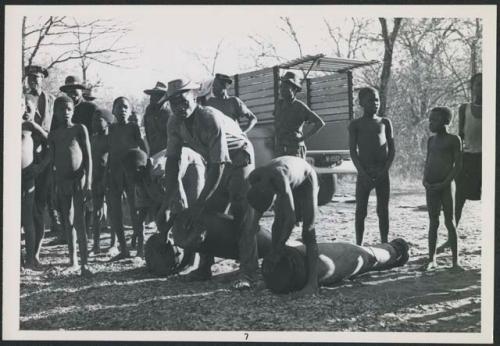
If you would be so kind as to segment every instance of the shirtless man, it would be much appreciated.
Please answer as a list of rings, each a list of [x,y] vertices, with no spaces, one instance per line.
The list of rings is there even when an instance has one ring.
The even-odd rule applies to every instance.
[[[292,156],[283,156],[272,160],[266,165],[255,169],[248,178],[251,186],[247,196],[249,203],[257,212],[258,218],[274,204],[275,219],[272,228],[272,250],[271,257],[265,261],[269,264],[266,268],[272,271],[273,267],[272,263],[277,263],[281,258],[287,241],[295,225],[297,213],[299,209],[303,220],[302,238],[306,248],[306,258],[308,273],[307,285],[297,293],[298,296],[318,293],[318,248],[316,240],[315,221],[317,210],[317,197],[319,188],[316,174],[313,168],[303,159]]]
[[[92,123],[92,128],[91,145],[93,164],[92,196],[93,212],[93,253],[96,254],[100,253],[100,232],[106,217],[104,201],[104,197],[109,205],[109,199],[107,177],[107,167],[109,147],[109,127],[114,121],[114,116],[110,111],[103,109],[97,109],[94,113]],[[115,243],[115,234],[111,232],[111,242],[110,247],[113,247]]]
[[[227,90],[228,85],[232,84],[232,79],[226,75],[217,73],[214,79],[212,89],[214,97],[208,99],[205,105],[213,107],[219,110],[227,116],[239,123],[245,117],[247,121],[247,123],[242,129],[244,133],[248,133],[257,123],[257,118],[239,98],[235,96],[229,96]]]
[[[35,185],[35,178],[37,174],[45,169],[45,165],[35,164],[34,157],[34,144],[33,135],[37,136],[45,141],[47,140],[48,133],[39,125],[34,120],[36,110],[36,106],[32,99],[23,98],[24,107],[22,129],[22,148],[21,152],[22,164],[22,179],[21,224],[24,230],[25,236],[26,259],[24,267],[37,270],[42,268],[39,259],[39,254],[40,244],[44,234],[38,234],[35,232],[40,230],[34,228],[34,207]],[[46,163],[46,160],[41,161]]]
[[[49,134],[48,141],[50,157],[55,168],[54,175],[54,181],[57,186],[57,191],[63,222],[67,235],[71,267],[78,268],[75,234],[77,239],[81,260],[81,275],[86,276],[92,274],[87,267],[88,254],[87,245],[87,238],[84,215],[86,200],[89,196],[92,179],[92,163],[89,136],[84,125],[72,123],[74,105],[72,99],[66,96],[56,98],[54,105],[54,115],[59,127]]]
[[[377,213],[379,220],[379,227],[382,243],[388,243],[389,221],[389,214],[388,207],[390,192],[389,170],[394,158],[395,150],[392,125],[390,119],[377,116],[379,105],[379,98],[378,93],[375,89],[366,87],[359,90],[359,102],[363,110],[363,117],[352,120],[349,126],[349,140],[351,160],[357,169],[356,196],[356,211],[355,218],[356,240],[357,245],[362,245],[364,230],[364,223],[367,213],[368,200],[371,190],[375,187],[377,199]]]
[[[428,141],[427,155],[423,180],[423,184],[426,189],[426,198],[430,222],[429,227],[429,259],[422,269],[425,270],[433,269],[437,267],[435,255],[436,251],[437,232],[439,225],[439,216],[442,208],[444,213],[445,223],[448,233],[448,239],[452,252],[452,268],[459,271],[461,268],[458,263],[457,236],[456,230],[453,221],[453,203],[451,186],[451,182],[460,170],[462,165],[461,141],[459,137],[448,133],[446,127],[450,123],[452,116],[451,110],[446,107],[436,107],[431,110],[429,117],[429,128],[435,135],[430,137]]]
[[[127,178],[123,164],[123,160],[128,150],[131,149],[139,148],[146,152],[147,150],[139,129],[138,125],[134,123],[128,123],[127,120],[131,114],[132,110],[132,106],[129,100],[124,97],[119,97],[113,101],[113,113],[116,118],[117,122],[110,126],[109,135],[109,155],[108,159],[109,175],[108,183],[109,189],[109,203],[112,232],[116,233],[120,247],[120,253],[111,259],[113,261],[124,259],[130,256],[127,246],[123,225],[123,216],[121,203],[123,191],[126,192],[132,224],[135,233],[138,228],[138,220],[135,212],[134,187],[134,181]]]

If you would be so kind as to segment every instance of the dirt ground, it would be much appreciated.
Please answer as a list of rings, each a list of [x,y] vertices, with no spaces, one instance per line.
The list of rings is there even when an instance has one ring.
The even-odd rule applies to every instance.
[[[90,259],[91,267],[95,273],[92,278],[82,278],[67,269],[67,246],[43,246],[41,261],[48,266],[44,272],[23,271],[21,275],[20,328],[27,330],[156,330],[329,331],[379,331],[480,332],[481,289],[480,202],[467,202],[459,229],[459,251],[464,273],[452,273],[447,268],[451,263],[451,252],[446,252],[438,257],[438,262],[442,267],[435,271],[424,273],[417,270],[427,255],[427,228],[428,222],[423,189],[415,185],[409,188],[402,184],[393,184],[390,206],[391,231],[389,239],[401,237],[410,243],[410,259],[407,265],[384,272],[368,273],[355,280],[333,287],[323,287],[318,297],[297,299],[276,295],[265,289],[240,292],[231,290],[224,274],[237,268],[235,261],[216,259],[215,276],[211,281],[198,283],[187,282],[180,276],[165,278],[154,277],[145,270],[145,264],[139,257],[108,264],[109,255],[102,254]],[[331,203],[320,208],[317,230],[319,242],[339,240],[354,242],[354,209],[352,184],[344,183]],[[366,223],[365,244],[379,244],[378,223],[375,208],[375,198],[372,192]],[[438,244],[446,238],[446,231],[441,221]],[[267,217],[262,221],[265,226],[270,227],[273,218]],[[297,240],[300,236],[300,229],[295,229],[291,239]],[[109,243],[109,233],[104,232],[104,247]],[[155,231],[149,228],[145,239]],[[126,235],[132,235],[129,227]]]

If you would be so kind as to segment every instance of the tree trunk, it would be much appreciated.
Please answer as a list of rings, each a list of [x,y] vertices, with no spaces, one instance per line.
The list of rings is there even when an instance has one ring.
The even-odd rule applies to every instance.
[[[393,50],[396,39],[401,23],[402,18],[395,18],[392,32],[389,34],[387,26],[386,18],[379,18],[381,26],[384,43],[384,54],[382,70],[380,79],[379,94],[380,101],[379,116],[383,117],[386,115],[387,101],[387,93],[391,72]]]
[[[22,80],[24,83],[25,73],[25,53],[26,27],[26,16],[23,16],[22,25]]]

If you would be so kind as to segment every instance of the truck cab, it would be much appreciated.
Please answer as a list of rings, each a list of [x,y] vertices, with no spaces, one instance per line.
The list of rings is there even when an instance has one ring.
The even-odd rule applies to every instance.
[[[233,82],[228,90],[229,94],[239,97],[258,118],[258,124],[247,134],[255,147],[255,158],[257,167],[265,164],[275,157],[274,151],[275,137],[274,119],[273,112],[279,97],[279,88],[280,78],[287,70],[296,70],[304,75],[302,91],[297,94],[297,98],[303,101],[325,121],[325,127],[306,142],[307,150],[306,160],[313,166],[318,174],[320,185],[318,204],[323,205],[330,202],[335,192],[337,174],[356,174],[356,170],[350,158],[349,145],[348,124],[354,117],[353,96],[353,84],[352,69],[378,63],[376,60],[368,61],[326,57],[322,54],[312,56],[308,56],[271,67],[245,73],[238,74],[233,76]]]

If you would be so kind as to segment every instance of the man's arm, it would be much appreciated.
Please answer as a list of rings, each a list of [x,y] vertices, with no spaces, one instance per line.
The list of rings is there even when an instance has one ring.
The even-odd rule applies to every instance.
[[[271,178],[271,184],[275,187],[277,194],[277,198],[275,204],[275,212],[276,210],[275,220],[272,227],[272,242],[273,252],[278,256],[282,252],[294,226],[296,221],[293,196],[288,180],[282,175],[280,176]]]
[[[325,123],[321,117],[313,111],[311,110],[306,106],[304,108],[304,112],[306,112],[306,121],[313,124],[313,126],[308,128],[303,135],[303,136],[302,140],[306,140],[311,137],[315,134],[322,128],[325,126]]]
[[[222,177],[224,169],[224,163],[209,163],[207,166],[206,175],[206,179],[205,184],[195,204],[202,205],[209,199],[218,187]]]
[[[387,172],[390,168],[393,162],[395,155],[395,146],[393,134],[393,129],[391,121],[387,118],[383,118],[382,121],[384,123],[385,127],[385,131],[386,139],[388,147],[388,156],[384,169],[383,173]]]
[[[36,122],[32,120],[30,121],[25,121],[24,123],[32,132],[34,134],[37,136],[41,137],[44,141],[47,141],[48,137],[48,132],[44,130],[41,126],[36,123]]]
[[[429,138],[427,144],[426,158],[425,160],[424,171],[423,176],[422,183],[425,188],[427,188],[430,186],[428,182],[427,181],[427,175],[428,161],[430,146],[431,138]]]
[[[149,157],[149,150],[147,145],[146,145],[144,140],[142,136],[138,125],[134,124],[133,123],[135,135],[137,143],[137,144],[141,150],[143,150]]]
[[[255,126],[257,122],[257,118],[248,108],[239,98],[235,98],[237,102],[237,106],[238,114],[239,117],[245,117],[248,121],[247,125],[242,128],[243,132],[247,133]]]
[[[459,115],[458,134],[461,140],[463,141],[464,139],[464,132],[465,120],[465,116],[466,104],[461,104],[458,111]]]

